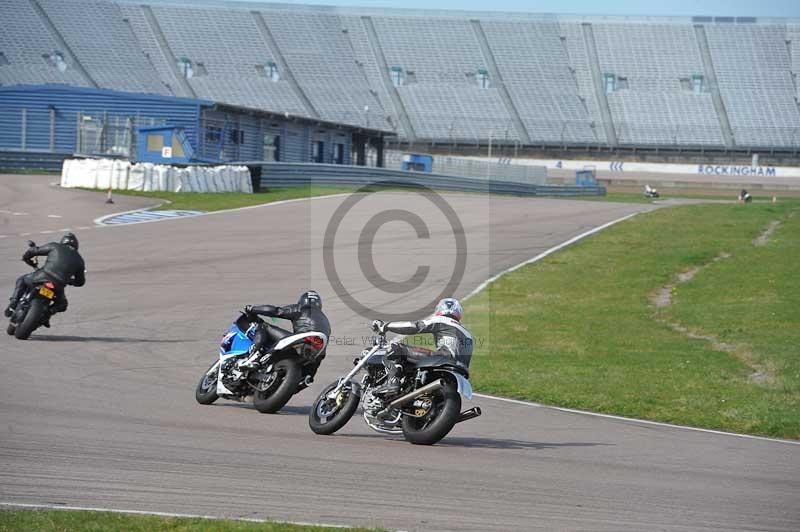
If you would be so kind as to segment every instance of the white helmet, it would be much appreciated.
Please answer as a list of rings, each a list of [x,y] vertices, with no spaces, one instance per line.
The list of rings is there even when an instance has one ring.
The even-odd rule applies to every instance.
[[[444,316],[449,317],[458,321],[462,320],[463,309],[459,301],[454,298],[445,298],[438,302],[435,308],[434,315],[437,316]]]

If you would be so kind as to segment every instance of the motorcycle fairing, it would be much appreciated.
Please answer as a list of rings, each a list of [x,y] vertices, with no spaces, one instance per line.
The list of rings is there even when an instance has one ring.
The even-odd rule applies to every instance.
[[[282,339],[270,350],[273,352],[278,352],[296,343],[301,341],[305,342],[307,338],[310,343],[316,336],[316,338],[322,338],[322,346],[317,349],[321,351],[326,347],[328,340],[328,336],[320,332],[309,332],[305,333],[295,334]]]
[[[251,325],[246,331],[242,331],[236,323],[231,325],[228,331],[224,336],[220,344],[220,358],[226,358],[247,353],[253,344],[252,338],[255,333],[255,325]]]

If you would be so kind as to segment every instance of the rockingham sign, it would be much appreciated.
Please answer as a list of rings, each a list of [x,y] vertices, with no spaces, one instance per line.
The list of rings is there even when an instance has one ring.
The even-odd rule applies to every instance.
[[[717,165],[699,165],[697,168],[697,173],[707,175],[725,175],[748,176],[768,176],[772,177],[777,176],[776,167],[770,166],[739,166]]]

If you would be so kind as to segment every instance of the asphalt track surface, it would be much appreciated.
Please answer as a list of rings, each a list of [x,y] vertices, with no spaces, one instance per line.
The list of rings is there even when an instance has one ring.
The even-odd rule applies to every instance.
[[[342,196],[184,219],[78,231],[88,270],[86,288],[69,290],[70,310],[26,342],[0,337],[0,502],[94,507],[360,525],[419,530],[741,530],[792,531],[800,530],[800,446],[583,415],[487,399],[476,399],[485,415],[459,425],[438,446],[421,447],[372,432],[356,417],[337,436],[321,437],[309,432],[306,413],[320,387],[347,371],[366,331],[366,317],[355,315],[332,290],[321,262],[322,235]],[[307,286],[322,291],[336,338],[314,388],[295,396],[281,415],[260,415],[249,405],[222,401],[212,406],[199,406],[192,395],[197,380],[216,355],[218,339],[243,303],[291,302]],[[450,228],[428,201],[412,193],[380,193],[361,202],[342,223],[334,248],[339,275],[351,293],[385,311],[402,312],[416,307],[450,276],[455,251]],[[466,273],[456,292],[465,295],[486,278],[593,227],[650,206],[599,202],[448,195],[444,199],[460,213],[469,246]],[[26,268],[19,260],[27,233],[90,226],[93,219],[109,211],[102,195],[52,189],[42,177],[0,177],[0,238],[0,291],[10,291],[14,278]],[[391,222],[377,232],[374,249],[376,267],[390,282],[408,278],[419,264],[430,264],[429,280],[409,295],[388,293],[366,281],[355,257],[364,216],[387,209],[416,209],[430,227],[430,237],[420,239],[407,224]],[[125,210],[140,200],[124,199],[116,208]]]

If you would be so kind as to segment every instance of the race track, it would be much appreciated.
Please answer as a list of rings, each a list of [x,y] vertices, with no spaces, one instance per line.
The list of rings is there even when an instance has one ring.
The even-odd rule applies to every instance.
[[[333,214],[346,198],[340,196],[153,223],[78,230],[88,270],[86,288],[69,290],[70,310],[26,343],[0,336],[0,503],[79,506],[357,525],[414,530],[719,530],[797,531],[800,527],[800,445],[603,418],[481,398],[482,417],[459,425],[436,447],[420,447],[374,433],[356,417],[335,437],[316,436],[308,430],[306,411],[321,387],[347,371],[367,332],[366,319],[349,308],[331,287],[323,261],[323,235]],[[260,415],[250,405],[221,401],[211,407],[196,404],[193,393],[197,380],[216,355],[218,338],[245,303],[290,303],[307,287],[322,292],[336,339],[312,389],[295,396],[281,415]],[[457,248],[449,223],[434,204],[414,193],[380,193],[362,201],[343,220],[329,253],[348,292],[382,312],[409,312],[430,298],[449,279]],[[652,207],[645,205],[445,194],[463,224],[468,258],[455,294],[463,297],[487,278],[597,225]],[[97,216],[147,205],[147,200],[120,197],[116,206],[105,206],[103,195],[50,188],[45,178],[0,175],[0,292],[9,293],[15,277],[28,268],[19,261],[27,237],[46,242],[58,229],[89,227]],[[386,282],[373,287],[356,259],[365,219],[386,209],[415,211],[426,223],[430,233],[421,239],[408,224],[392,221],[377,231],[372,256]],[[420,264],[431,266],[427,282],[407,293],[388,293],[381,288],[409,278]]]

